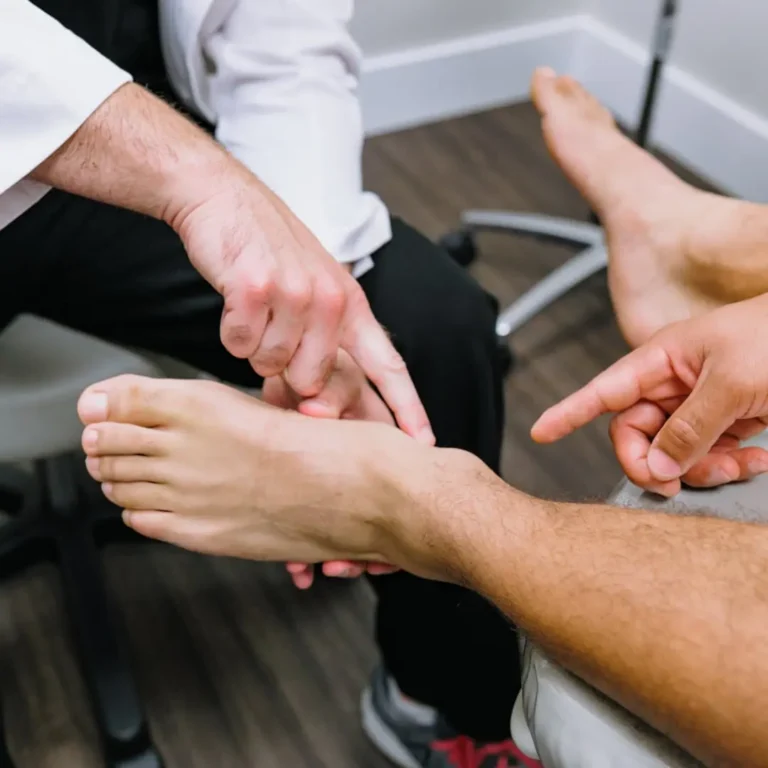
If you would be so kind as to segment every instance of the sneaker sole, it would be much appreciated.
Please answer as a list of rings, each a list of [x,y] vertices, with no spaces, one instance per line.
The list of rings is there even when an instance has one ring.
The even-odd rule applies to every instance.
[[[422,768],[400,740],[392,729],[383,721],[374,708],[370,689],[365,689],[361,699],[362,727],[364,732],[376,748],[381,752],[393,763],[401,768]]]

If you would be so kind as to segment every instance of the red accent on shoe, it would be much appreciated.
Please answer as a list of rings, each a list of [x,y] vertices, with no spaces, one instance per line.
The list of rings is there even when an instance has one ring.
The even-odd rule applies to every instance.
[[[512,740],[478,746],[475,741],[465,736],[460,736],[453,739],[436,741],[431,745],[434,750],[444,752],[451,763],[457,768],[482,768],[483,763],[490,757],[497,756],[496,768],[512,768],[517,765],[522,765],[528,768],[542,768],[541,763],[526,756],[519,750]],[[512,762],[508,759],[512,757]]]

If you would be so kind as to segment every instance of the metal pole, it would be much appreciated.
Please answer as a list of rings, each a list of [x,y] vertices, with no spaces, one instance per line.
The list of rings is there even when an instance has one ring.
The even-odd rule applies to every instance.
[[[674,27],[679,5],[678,0],[662,0],[662,6],[657,20],[651,53],[652,61],[647,80],[640,120],[635,136],[635,142],[642,148],[646,148],[649,140],[661,78],[670,51],[673,38]],[[590,220],[594,223],[599,223],[599,219],[594,212],[590,216]]]
[[[675,20],[678,9],[678,0],[663,0],[662,9],[657,21],[652,52],[652,62],[647,82],[641,115],[635,138],[636,143],[643,148],[647,146],[655,110],[656,101],[663,71],[670,51],[673,37]]]

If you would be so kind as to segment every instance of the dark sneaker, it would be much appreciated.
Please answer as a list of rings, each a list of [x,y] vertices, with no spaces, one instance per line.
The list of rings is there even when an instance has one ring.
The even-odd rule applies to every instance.
[[[363,729],[371,741],[388,759],[401,768],[514,768],[518,766],[540,768],[540,764],[524,756],[510,740],[497,743],[479,743],[452,730],[436,712],[432,717],[415,718],[403,705],[401,696],[384,669],[380,668],[374,672],[370,685],[362,695],[362,721]]]

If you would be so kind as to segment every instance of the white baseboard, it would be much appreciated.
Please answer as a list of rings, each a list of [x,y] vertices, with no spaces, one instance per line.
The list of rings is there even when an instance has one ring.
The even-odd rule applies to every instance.
[[[768,120],[746,109],[675,66],[666,68],[659,94],[651,141],[730,194],[759,202],[768,202]],[[581,20],[582,31],[578,38],[572,73],[579,79],[629,127],[637,124],[649,61],[648,51],[610,28],[588,17]]]
[[[528,97],[530,75],[535,67],[544,64],[562,69],[568,67],[579,29],[576,16],[464,38],[370,58],[364,62],[360,90],[366,134],[373,135],[388,132],[521,101]]]
[[[431,45],[416,49],[370,58],[364,63],[361,92],[366,132],[371,135],[410,127],[527,99],[530,75],[536,66],[545,64],[576,76],[629,126],[636,123],[648,65],[648,54],[642,47],[590,17],[582,15]],[[653,132],[654,142],[724,190],[741,197],[768,203],[768,120],[748,110],[678,68],[668,66],[661,89]]]

